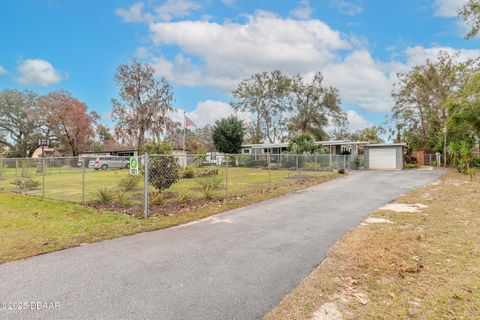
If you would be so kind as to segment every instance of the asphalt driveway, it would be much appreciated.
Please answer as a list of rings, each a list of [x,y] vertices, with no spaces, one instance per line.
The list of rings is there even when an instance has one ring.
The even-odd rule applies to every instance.
[[[444,172],[407,170],[382,172],[364,171],[292,194],[228,212],[202,221],[164,230],[119,238],[0,265],[0,319],[223,319],[259,319],[279,303],[283,296],[289,292],[322,261],[328,248],[340,237],[367,217],[370,212],[410,189],[423,186],[437,179]],[[10,311],[2,309],[2,302],[26,302],[27,310]],[[48,303],[34,306],[43,310],[31,310],[32,302]]]

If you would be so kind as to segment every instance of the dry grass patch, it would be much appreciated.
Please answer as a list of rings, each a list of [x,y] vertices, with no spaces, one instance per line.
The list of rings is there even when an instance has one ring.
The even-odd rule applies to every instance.
[[[375,218],[388,220],[394,223],[366,223],[350,231],[330,250],[327,257],[317,269],[312,273],[268,315],[265,319],[335,319],[333,314],[321,314],[327,305],[330,309],[334,305],[344,319],[480,319],[480,180],[469,181],[469,177],[450,172],[438,182],[411,192],[397,199],[396,203],[416,205],[416,212],[399,212],[387,210],[378,210],[371,215]]]

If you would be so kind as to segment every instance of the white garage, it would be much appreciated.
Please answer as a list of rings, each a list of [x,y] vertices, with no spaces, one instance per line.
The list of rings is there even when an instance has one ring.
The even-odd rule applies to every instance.
[[[405,146],[405,144],[371,144],[366,146],[365,147],[365,168],[373,170],[399,170],[403,169],[403,149]]]

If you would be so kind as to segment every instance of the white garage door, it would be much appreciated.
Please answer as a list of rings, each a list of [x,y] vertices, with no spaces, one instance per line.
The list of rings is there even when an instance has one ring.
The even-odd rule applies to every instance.
[[[396,148],[390,147],[378,147],[376,148],[369,148],[369,169],[396,169]]]

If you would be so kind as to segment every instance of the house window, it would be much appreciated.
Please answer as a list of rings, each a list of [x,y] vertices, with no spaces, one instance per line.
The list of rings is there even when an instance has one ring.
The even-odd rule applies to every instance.
[[[242,150],[243,154],[250,154],[250,149],[244,149]]]

